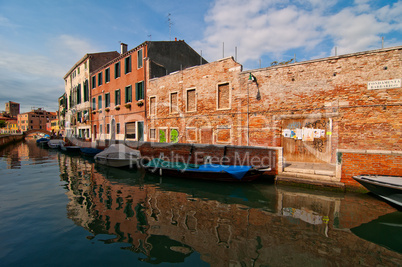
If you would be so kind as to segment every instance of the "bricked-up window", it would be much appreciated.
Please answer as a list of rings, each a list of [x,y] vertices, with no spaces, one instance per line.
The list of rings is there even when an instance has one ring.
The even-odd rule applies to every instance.
[[[138,69],[143,67],[143,50],[141,49],[137,51],[137,62],[138,60],[137,67]]]
[[[230,96],[229,85],[227,82],[226,84],[222,84],[218,85],[218,98],[217,102],[218,106],[217,108],[220,109],[229,109],[230,107]]]
[[[105,94],[105,108],[110,107],[110,93],[106,93],[108,94]]]
[[[149,138],[152,139],[156,139],[156,129],[150,129],[149,134]]]
[[[139,100],[144,99],[144,83],[143,81],[135,84],[136,96],[136,100]]]
[[[133,102],[132,101],[132,89],[131,85],[126,87],[125,88],[125,103]]]
[[[98,86],[101,86],[103,82],[102,73],[101,71],[98,75]]]
[[[92,82],[91,87],[92,89],[96,88],[96,76],[93,76],[92,78]]]
[[[136,123],[134,122],[129,122],[131,123],[126,123],[126,127],[125,131],[126,135],[126,138],[133,139],[137,138],[136,137]]]
[[[129,56],[125,58],[125,74],[132,72],[131,71],[131,56]]]
[[[102,97],[100,94],[98,97],[98,109],[101,109],[102,107]]]
[[[178,113],[178,93],[176,92],[170,94],[170,113]]]
[[[155,116],[156,114],[156,97],[154,96],[152,97],[150,97],[149,109],[150,116]]]
[[[187,100],[186,107],[188,112],[196,111],[196,90],[194,89],[189,89],[188,88],[187,93],[186,102]]]
[[[105,71],[105,83],[108,83],[110,80],[110,68],[107,68]]]
[[[121,104],[121,94],[120,89],[116,89],[118,90],[115,90],[115,104],[116,106]]]
[[[122,75],[121,74],[120,62],[117,62],[114,67],[114,74],[115,72],[114,76],[116,80],[118,78]]]

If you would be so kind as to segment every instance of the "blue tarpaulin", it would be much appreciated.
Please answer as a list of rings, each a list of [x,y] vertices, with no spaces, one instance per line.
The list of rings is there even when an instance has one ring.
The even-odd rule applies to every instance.
[[[199,165],[198,169],[190,169],[187,171],[191,171],[212,172],[226,172],[230,174],[235,178],[239,180],[243,178],[246,173],[253,167],[251,166],[245,166],[225,165],[203,164],[205,165]]]

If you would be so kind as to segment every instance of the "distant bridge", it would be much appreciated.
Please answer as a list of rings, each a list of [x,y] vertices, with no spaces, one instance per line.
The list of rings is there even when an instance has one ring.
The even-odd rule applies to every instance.
[[[36,133],[40,133],[47,134],[50,136],[52,133],[46,130],[42,129],[33,129],[29,130],[22,133],[26,136],[31,135]]]

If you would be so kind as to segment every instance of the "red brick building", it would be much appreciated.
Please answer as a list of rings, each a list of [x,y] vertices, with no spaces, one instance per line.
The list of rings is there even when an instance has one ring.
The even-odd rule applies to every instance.
[[[147,89],[147,141],[172,142],[273,147],[280,149],[282,153],[280,165],[286,162],[307,162],[332,164],[336,169],[336,174],[330,179],[352,185],[356,185],[351,177],[357,174],[367,174],[402,175],[402,111],[401,106],[402,46],[369,51],[247,71],[242,71],[242,66],[230,58],[187,69],[162,77],[150,80]]]
[[[18,114],[17,118],[18,120],[18,128],[23,132],[30,130],[46,130],[47,128],[47,123],[57,118],[57,113],[55,112],[50,112],[46,111],[41,108],[37,108],[39,109],[33,109],[32,111],[24,113]]]
[[[145,101],[147,79],[166,75],[172,72],[207,62],[183,41],[147,41],[127,52],[127,44],[122,44],[121,55],[95,71],[91,73],[91,98],[92,110],[91,114],[92,120],[92,141],[119,140],[126,140],[139,141],[144,140],[144,132],[146,104]]]

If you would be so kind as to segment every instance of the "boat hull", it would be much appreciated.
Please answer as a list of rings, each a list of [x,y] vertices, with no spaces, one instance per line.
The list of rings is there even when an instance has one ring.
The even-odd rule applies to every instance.
[[[353,178],[371,192],[388,201],[402,207],[402,177],[375,176],[370,176],[354,176]]]
[[[180,178],[190,179],[205,180],[211,181],[234,182],[250,182],[255,180],[260,177],[264,173],[257,170],[253,169],[249,171],[240,179],[234,178],[230,173],[224,172],[201,172],[194,170],[182,170],[166,168],[144,167],[148,171],[162,176],[168,176]]]
[[[90,156],[94,156],[99,153],[103,151],[104,150],[93,148],[86,148],[80,147],[80,152],[85,155]]]
[[[96,157],[95,160],[96,163],[112,167],[118,167],[116,168],[123,167],[128,167],[137,166],[138,164],[138,160],[130,159],[117,159],[102,157]]]

